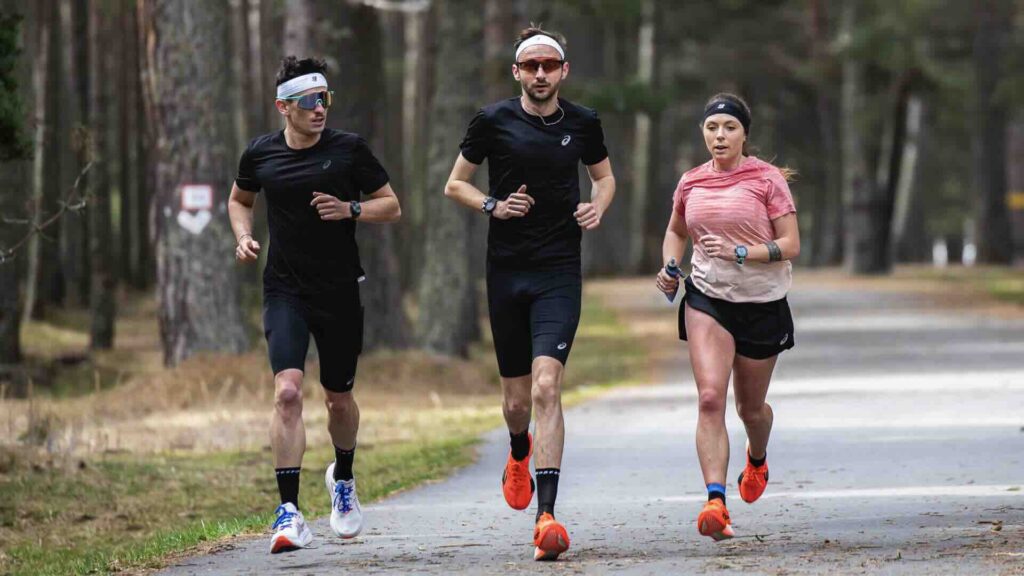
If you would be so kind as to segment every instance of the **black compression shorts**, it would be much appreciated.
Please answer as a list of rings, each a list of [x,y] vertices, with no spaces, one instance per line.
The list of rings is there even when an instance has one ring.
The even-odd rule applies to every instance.
[[[687,340],[685,320],[685,304],[711,316],[733,336],[737,354],[754,359],[767,359],[793,347],[795,343],[794,336],[794,325],[790,309],[786,297],[775,301],[760,303],[732,302],[705,296],[688,277],[684,282],[685,288],[684,304],[679,309],[678,325],[680,339]]]
[[[286,369],[304,370],[310,335],[315,339],[320,363],[320,380],[324,388],[333,392],[347,392],[353,388],[359,354],[362,349],[363,327],[363,309],[360,301],[358,284],[354,280],[351,287],[334,293],[313,298],[302,298],[289,295],[265,294],[263,319],[271,366],[275,375]]]
[[[565,365],[569,356],[579,321],[581,306],[582,276],[578,267],[561,270],[545,270],[541,271],[505,269],[494,265],[488,265],[487,286],[490,322],[500,374],[507,379],[531,374],[532,359],[541,356],[553,357]]]

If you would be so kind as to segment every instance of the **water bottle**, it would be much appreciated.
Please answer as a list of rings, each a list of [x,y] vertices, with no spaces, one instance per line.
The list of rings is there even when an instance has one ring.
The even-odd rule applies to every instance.
[[[681,271],[678,267],[675,258],[671,258],[669,262],[665,267],[665,272],[670,276],[678,280],[681,276]],[[678,290],[678,284],[677,289],[669,294],[667,292],[666,297],[669,302],[673,302]]]

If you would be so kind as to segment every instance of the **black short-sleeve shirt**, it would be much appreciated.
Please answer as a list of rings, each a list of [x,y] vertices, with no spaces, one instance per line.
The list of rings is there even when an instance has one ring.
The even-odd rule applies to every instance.
[[[487,159],[489,163],[489,194],[502,201],[524,184],[536,202],[526,217],[506,220],[491,218],[488,237],[488,260],[495,264],[535,269],[568,266],[579,267],[581,231],[573,215],[580,200],[579,163],[593,165],[607,159],[602,127],[596,111],[559,99],[561,110],[543,119],[525,112],[517,97],[483,107],[471,121],[461,146],[462,156],[476,165]]]
[[[355,236],[356,222],[351,219],[336,221],[322,221],[315,208],[310,205],[314,191],[326,193],[346,201],[359,200],[362,194],[373,193],[389,182],[388,175],[363,138],[340,130],[325,129],[316,145],[306,149],[291,149],[286,143],[283,130],[255,138],[241,156],[236,180],[237,187],[252,192],[265,192],[270,238],[266,268],[263,275],[265,293],[281,293],[300,296],[325,294],[350,283],[364,274],[360,261]]]

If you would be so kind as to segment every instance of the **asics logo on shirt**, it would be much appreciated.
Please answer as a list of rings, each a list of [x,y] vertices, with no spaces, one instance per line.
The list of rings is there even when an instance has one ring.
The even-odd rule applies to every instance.
[[[571,140],[571,136],[569,135],[565,135],[561,142],[561,145],[564,146],[568,145]]]
[[[331,160],[329,159],[323,163],[322,168],[323,169],[325,170],[329,168],[331,164]]]
[[[784,345],[788,340],[789,336],[789,334],[787,334],[786,333],[780,342],[780,345]]]
[[[562,342],[557,345],[557,349],[559,350],[563,350],[568,347],[566,342]]]

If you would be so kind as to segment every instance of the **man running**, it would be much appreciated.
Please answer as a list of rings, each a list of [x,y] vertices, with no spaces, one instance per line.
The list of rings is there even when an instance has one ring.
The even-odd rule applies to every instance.
[[[534,537],[536,560],[554,560],[569,547],[569,536],[564,526],[553,518],[564,440],[564,428],[560,392],[564,369],[578,325],[581,303],[581,231],[597,228],[615,193],[615,184],[599,118],[594,111],[558,98],[559,86],[569,73],[562,36],[532,26],[522,31],[516,44],[512,74],[522,87],[520,96],[483,107],[472,120],[444,192],[447,196],[490,217],[487,263],[487,284],[490,321],[504,397],[503,412],[510,434],[511,451],[501,480],[504,498],[517,511],[529,507],[536,486],[538,503]],[[582,160],[594,185],[590,202],[580,202],[578,165]],[[489,162],[489,196],[470,184],[476,169],[487,158]],[[528,467],[536,443],[536,485]],[[532,407],[536,408],[535,438],[528,433]]]
[[[338,536],[349,539],[359,534],[363,523],[352,470],[360,413],[352,394],[358,357],[362,348],[363,314],[358,283],[364,276],[355,239],[356,221],[393,222],[400,218],[400,207],[386,172],[360,136],[324,127],[332,99],[325,76],[326,64],[321,60],[289,58],[284,59],[277,77],[276,108],[285,119],[286,129],[255,138],[241,156],[237,177],[229,199],[230,222],[237,239],[236,257],[243,262],[255,262],[262,247],[252,236],[253,205],[258,192],[264,190],[268,214],[270,248],[264,273],[264,326],[275,383],[275,404],[270,434],[281,505],[277,508],[271,545],[271,554],[308,546],[313,536],[298,508],[299,477],[305,446],[301,388],[310,334],[315,340],[319,352],[321,384],[325,389],[329,431],[337,458],[328,466],[325,480],[332,503],[330,526]],[[360,193],[370,196],[360,203]]]

